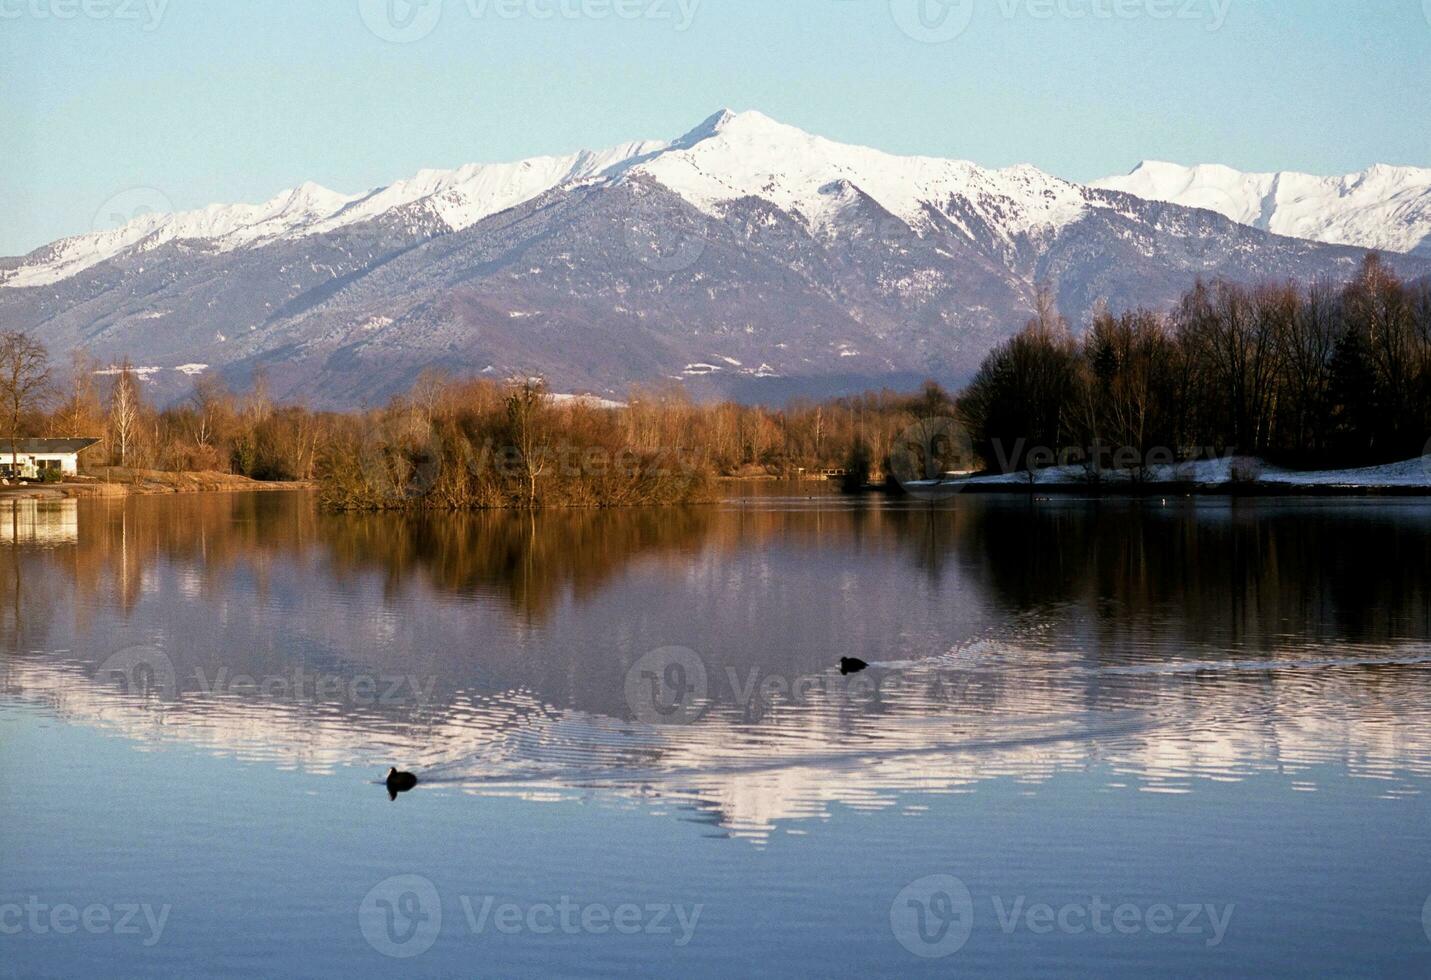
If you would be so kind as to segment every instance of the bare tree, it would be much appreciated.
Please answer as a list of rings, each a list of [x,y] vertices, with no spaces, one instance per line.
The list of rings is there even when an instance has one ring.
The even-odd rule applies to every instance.
[[[18,473],[17,442],[22,414],[37,409],[49,393],[51,377],[46,348],[23,332],[11,331],[0,334],[0,404],[4,407],[11,453],[11,470]]]
[[[219,375],[211,374],[199,377],[195,382],[191,400],[194,409],[191,437],[196,444],[202,447],[213,447],[226,437],[232,427],[235,414],[234,397]]]
[[[1322,449],[1326,440],[1326,427],[1322,423],[1327,417],[1333,358],[1339,336],[1344,329],[1336,284],[1324,279],[1317,279],[1307,287],[1295,305],[1294,315],[1281,321],[1277,342],[1287,404],[1283,426],[1287,431],[1286,439],[1296,452],[1304,454]]]
[[[451,386],[451,380],[442,369],[429,367],[421,371],[411,390],[410,396],[415,410],[419,413],[424,425],[431,426],[440,413],[442,402],[447,396]]]
[[[127,358],[121,366],[111,393],[109,411],[109,423],[114,447],[117,451],[121,466],[127,465],[138,431],[140,416],[140,396],[135,375]]]
[[[103,409],[96,386],[95,375],[98,365],[85,351],[78,349],[71,352],[70,382],[67,393],[51,421],[51,433],[60,436],[84,436],[99,435],[103,427]]]
[[[545,385],[539,380],[522,379],[514,382],[506,400],[506,410],[510,433],[526,483],[528,508],[536,509],[536,482],[546,468],[548,455],[542,416],[546,405]]]

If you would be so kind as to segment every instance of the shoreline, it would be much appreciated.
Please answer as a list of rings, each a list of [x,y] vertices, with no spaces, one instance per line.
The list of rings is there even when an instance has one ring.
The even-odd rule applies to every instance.
[[[1183,483],[1153,483],[1126,485],[1049,483],[972,483],[961,487],[921,488],[916,492],[878,487],[858,491],[854,494],[883,493],[911,499],[946,500],[965,494],[1081,497],[1096,498],[1143,498],[1159,496],[1204,497],[1431,497],[1431,486],[1362,486],[1329,484],[1257,483],[1206,485]]]
[[[1173,496],[1423,496],[1431,495],[1431,455],[1378,465],[1341,469],[1291,470],[1269,464],[1257,457],[1226,457],[1151,467],[1146,470],[1107,470],[1092,474],[1079,465],[1056,466],[1030,472],[910,481],[904,484],[885,484],[886,491],[935,499],[966,493],[1002,493],[1128,497]]]
[[[1121,479],[1098,482],[1064,479],[1030,481],[1004,478],[900,484],[868,484],[855,490],[834,490],[829,497],[881,496],[939,503],[965,494],[1043,497],[1128,498],[1175,497],[1398,497],[1431,497],[1431,478],[1424,482],[1361,483],[1318,480],[1261,479],[1217,481],[1179,480],[1136,481]],[[179,494],[297,491],[319,492],[319,481],[264,481],[218,472],[194,472],[132,471],[127,479],[96,480],[0,487],[0,500],[116,499],[132,496]],[[761,478],[717,476],[716,483],[803,483],[807,481],[768,476]],[[634,504],[626,506],[680,506],[716,504],[727,498],[723,493],[708,498],[664,504]],[[407,508],[395,508],[386,512],[413,512]],[[496,507],[482,510],[520,510],[516,508]],[[385,512],[382,508],[361,512]]]
[[[128,471],[126,479],[99,479],[57,483],[0,487],[0,500],[49,500],[115,498],[177,494],[291,491],[312,491],[318,488],[316,481],[261,481],[226,473],[200,472]]]

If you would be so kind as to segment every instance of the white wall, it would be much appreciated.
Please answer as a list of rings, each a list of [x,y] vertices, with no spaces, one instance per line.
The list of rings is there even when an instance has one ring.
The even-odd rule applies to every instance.
[[[59,459],[61,463],[61,469],[67,475],[77,475],[77,453],[69,453],[40,457],[47,459]]]
[[[9,466],[13,465],[12,460],[17,462],[22,474],[27,478],[34,478],[38,476],[38,465],[40,461],[59,460],[62,472],[67,475],[77,475],[77,453],[51,454],[38,454],[20,453],[13,457],[0,446],[0,465]]]

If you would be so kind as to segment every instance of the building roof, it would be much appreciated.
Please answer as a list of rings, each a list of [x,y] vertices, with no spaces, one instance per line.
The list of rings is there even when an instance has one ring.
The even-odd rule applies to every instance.
[[[39,454],[61,454],[76,453],[99,442],[97,438],[16,438],[12,444],[9,438],[0,436],[0,455],[8,455],[12,453]]]

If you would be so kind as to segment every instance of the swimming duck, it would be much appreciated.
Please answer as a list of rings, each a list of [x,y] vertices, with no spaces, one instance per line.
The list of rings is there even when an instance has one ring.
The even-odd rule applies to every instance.
[[[413,789],[419,781],[415,775],[409,772],[400,772],[395,767],[391,767],[386,777],[385,784],[391,800],[395,800],[398,794]]]

